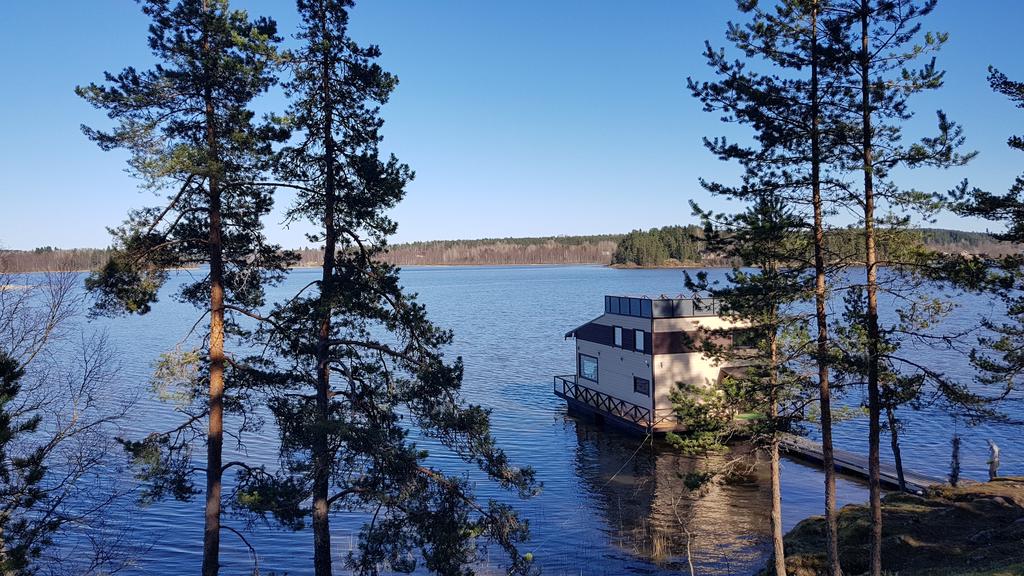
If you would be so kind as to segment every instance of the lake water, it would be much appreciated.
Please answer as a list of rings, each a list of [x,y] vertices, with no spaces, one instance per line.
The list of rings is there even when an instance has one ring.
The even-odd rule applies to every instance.
[[[522,551],[531,551],[545,574],[686,574],[687,530],[691,554],[700,574],[749,574],[763,563],[767,551],[769,498],[763,466],[748,481],[714,488],[705,496],[693,501],[682,486],[681,475],[703,464],[660,446],[640,446],[641,439],[598,428],[568,416],[564,402],[552,395],[552,375],[574,371],[574,343],[563,339],[564,332],[601,314],[605,293],[677,294],[683,290],[681,270],[617,270],[601,267],[544,267],[407,268],[402,272],[402,282],[426,304],[433,321],[456,332],[451,354],[465,358],[465,398],[493,409],[493,432],[515,462],[533,466],[544,485],[541,495],[515,504],[530,524],[532,540]],[[142,394],[123,434],[136,437],[180,422],[167,405],[152,398],[148,383],[154,360],[181,340],[198,317],[195,310],[169,297],[187,271],[172,278],[164,296],[148,316],[95,320],[90,327],[105,330],[122,355],[121,387]],[[969,429],[935,409],[906,410],[908,428],[903,441],[906,468],[939,477],[948,473],[950,435],[955,428],[963,437],[963,477],[985,478],[986,438],[994,438],[1003,449],[1003,473],[1024,475],[1024,453],[1018,444],[1020,428],[1001,424]],[[149,549],[127,574],[195,573],[201,561],[202,498],[193,503],[161,502],[134,512],[133,536]],[[311,574],[311,533],[283,531],[270,526],[247,526],[243,519],[227,518],[226,523],[243,531],[258,552],[261,572]],[[821,513],[823,474],[811,466],[784,460],[782,474],[785,528],[790,528],[802,518]],[[223,574],[249,574],[254,564],[245,546],[230,532],[222,535]],[[334,548],[338,563],[355,540],[363,515],[338,513],[332,518]],[[276,434],[268,425],[261,434],[247,437],[245,453],[250,462],[276,463]],[[923,349],[914,352],[932,367],[970,379],[968,363],[960,355]],[[836,447],[866,451],[866,420],[859,418],[838,425]],[[319,275],[315,270],[297,270],[269,295],[271,300],[286,298]],[[838,488],[840,504],[866,501],[866,488],[856,481],[841,480]],[[967,300],[953,323],[975,324],[982,303]],[[476,486],[481,497],[509,498],[483,481]],[[503,573],[500,557],[480,567],[483,573]],[[433,465],[458,465],[441,453],[431,455]]]

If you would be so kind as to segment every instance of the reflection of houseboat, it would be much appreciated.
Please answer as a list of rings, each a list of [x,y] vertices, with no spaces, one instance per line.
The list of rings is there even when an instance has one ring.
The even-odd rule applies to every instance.
[[[596,418],[634,430],[648,432],[663,432],[675,429],[679,426],[673,415],[670,393],[678,383],[711,387],[720,381],[723,369],[699,350],[699,341],[711,331],[726,329],[731,325],[719,316],[718,302],[712,299],[605,296],[605,313],[565,334],[576,339],[576,374],[554,377],[555,394],[567,400],[570,411],[592,415]]]
[[[584,541],[573,561],[577,565],[593,559],[605,574],[645,573],[689,574],[687,555],[695,566],[694,573],[703,575],[751,574],[764,565],[770,539],[770,492],[766,464],[760,463],[749,445],[735,445],[729,453],[696,458],[688,457],[655,439],[649,449],[637,450],[637,444],[646,445],[648,441],[606,432],[578,420],[575,425],[578,447],[574,450],[575,466],[583,486],[594,498],[603,523],[601,527],[611,543],[628,554],[611,554],[602,549],[594,550],[594,556],[584,556],[592,550]],[[699,493],[689,490],[683,480],[684,475],[722,468],[729,462],[740,463],[735,470],[740,475],[725,483],[712,483]],[[814,505],[795,503],[793,512],[800,518],[814,512]],[[578,573],[578,567],[570,565],[558,573]]]

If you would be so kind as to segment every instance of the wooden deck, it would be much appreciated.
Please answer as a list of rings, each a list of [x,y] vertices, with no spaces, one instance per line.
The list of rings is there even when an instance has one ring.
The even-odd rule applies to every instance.
[[[554,393],[567,401],[570,411],[583,413],[601,417],[628,431],[651,434],[660,434],[670,431],[677,431],[683,428],[670,410],[664,414],[654,413],[649,409],[592,389],[579,383],[575,375],[554,376]],[[791,434],[784,434],[780,441],[780,451],[792,458],[822,464],[823,456],[821,445],[809,439]],[[834,465],[837,472],[866,481],[869,476],[869,465],[867,456],[842,450],[834,449]],[[946,483],[946,479],[927,476],[904,469],[904,477],[907,489],[912,492],[921,493],[929,486]],[[893,465],[882,463],[880,469],[880,483],[884,488],[899,489],[898,473]]]
[[[654,411],[647,407],[640,406],[593,389],[579,383],[575,375],[555,376],[553,390],[555,395],[566,400],[571,411],[581,412],[609,419],[627,430],[644,434],[660,434],[681,429],[671,409]]]
[[[824,461],[821,444],[811,440],[786,433],[782,438],[780,444],[780,450],[791,457],[809,461],[820,464]],[[836,471],[844,474],[862,479],[868,479],[868,460],[866,456],[834,448],[834,462]],[[904,476],[907,488],[911,492],[921,493],[930,485],[946,483],[946,479],[926,476],[904,469]],[[880,470],[880,482],[885,487],[893,489],[899,489],[898,475],[894,466],[882,462]]]

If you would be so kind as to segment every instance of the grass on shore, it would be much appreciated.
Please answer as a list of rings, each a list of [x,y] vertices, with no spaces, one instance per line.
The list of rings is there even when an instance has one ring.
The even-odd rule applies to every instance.
[[[964,484],[956,488],[945,486],[933,487],[924,497],[894,492],[883,499],[883,568],[893,576],[1024,576],[1024,477],[998,479],[992,482]],[[787,571],[792,576],[816,576],[825,573],[824,521],[822,517],[812,517],[801,522],[786,535]],[[845,575],[865,574],[868,570],[870,531],[869,511],[866,505],[848,505],[839,512],[840,559]],[[770,574],[766,568],[761,574]]]

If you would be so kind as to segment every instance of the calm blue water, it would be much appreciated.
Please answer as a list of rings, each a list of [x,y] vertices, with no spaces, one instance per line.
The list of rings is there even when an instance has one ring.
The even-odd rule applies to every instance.
[[[676,294],[682,291],[682,272],[671,270],[622,270],[581,266],[545,267],[408,268],[402,272],[404,285],[418,294],[436,322],[456,332],[451,354],[465,358],[465,397],[492,409],[494,433],[515,462],[534,466],[545,488],[540,496],[516,504],[531,526],[532,540],[523,550],[532,552],[546,574],[685,574],[686,529],[691,533],[690,549],[700,574],[748,574],[764,561],[768,534],[768,495],[762,466],[749,482],[713,488],[707,495],[691,503],[679,478],[699,464],[662,448],[638,447],[640,440],[600,429],[567,416],[564,403],[551,394],[551,376],[573,372],[574,351],[564,332],[600,314],[606,293]],[[154,399],[148,385],[154,359],[180,342],[198,317],[195,310],[168,297],[187,271],[173,278],[163,299],[148,316],[95,320],[89,329],[104,329],[121,352],[120,385],[124,393],[137,392],[141,398],[122,434],[136,437],[180,422],[171,407]],[[902,414],[909,422],[903,443],[906,468],[940,477],[947,474],[950,436],[955,427],[963,437],[963,476],[981,479],[985,477],[986,438],[994,438],[1003,448],[1003,473],[1024,474],[1024,453],[1017,443],[1021,429],[1001,424],[968,429],[935,409],[915,412],[908,409]],[[195,572],[201,560],[202,503],[161,502],[134,512],[133,537],[149,549],[128,573],[137,575]],[[311,574],[311,533],[282,531],[268,526],[247,526],[243,519],[229,518],[225,522],[243,531],[258,553],[262,573]],[[787,529],[804,517],[821,513],[823,476],[817,469],[785,460],[783,468],[784,521]],[[246,436],[244,448],[233,448],[254,463],[276,463],[276,434],[268,422],[260,433]],[[222,537],[223,574],[249,574],[254,564],[245,546],[227,531]],[[352,545],[364,519],[359,513],[333,516],[333,542],[338,562]],[[967,362],[958,354],[922,348],[913,353],[934,368],[970,379]],[[838,426],[836,446],[851,450],[866,450],[864,418],[855,418]],[[269,295],[271,300],[285,298],[315,278],[316,271],[297,270]],[[840,504],[866,500],[866,490],[859,483],[843,480],[839,486]],[[983,311],[980,302],[967,301],[955,322],[970,326]],[[484,482],[477,485],[481,497],[509,498]],[[483,573],[503,573],[500,556],[480,567]],[[459,465],[441,453],[433,453],[433,464]]]

